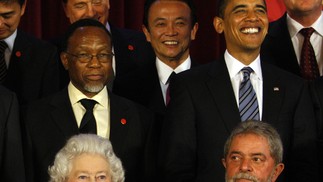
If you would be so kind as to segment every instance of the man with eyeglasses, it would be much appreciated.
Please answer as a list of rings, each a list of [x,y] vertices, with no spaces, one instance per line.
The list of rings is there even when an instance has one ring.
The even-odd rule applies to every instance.
[[[69,19],[70,23],[74,23],[76,21],[80,19],[87,18],[93,18],[97,20],[103,24],[111,34],[112,38],[112,49],[115,54],[112,60],[112,65],[114,76],[108,83],[108,87],[115,93],[119,95],[123,91],[116,88],[120,85],[129,84],[123,80],[118,79],[129,75],[146,64],[146,63],[155,58],[155,55],[150,45],[146,40],[144,34],[141,32],[129,29],[119,28],[114,26],[109,22],[108,22],[110,10],[110,0],[62,0],[62,4],[67,18]],[[66,86],[66,78],[64,70],[61,74],[61,86]]]
[[[56,94],[44,99],[29,105],[24,114],[24,120],[26,124],[28,142],[27,153],[31,158],[26,169],[33,169],[27,174],[31,175],[30,181],[37,182],[48,181],[49,177],[47,171],[49,166],[54,160],[55,155],[64,145],[68,138],[79,133],[93,133],[109,139],[113,145],[114,151],[121,160],[126,173],[126,182],[140,181],[144,181],[147,176],[145,167],[150,168],[150,166],[144,165],[148,162],[145,158],[148,151],[146,143],[148,136],[148,131],[152,123],[152,115],[143,107],[121,97],[115,95],[107,89],[106,84],[112,73],[112,58],[114,55],[111,48],[111,36],[103,24],[93,19],[82,19],[72,24],[69,28],[64,39],[63,48],[61,56],[62,63],[69,74],[70,78],[70,82],[67,88]],[[87,103],[92,103],[92,108],[89,109]]]

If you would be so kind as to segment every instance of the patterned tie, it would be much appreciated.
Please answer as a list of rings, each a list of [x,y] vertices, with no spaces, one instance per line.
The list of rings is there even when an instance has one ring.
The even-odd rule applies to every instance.
[[[310,38],[313,33],[315,30],[311,27],[309,28],[304,28],[300,30],[300,32],[304,37],[303,48],[302,46],[301,54],[300,65],[302,77],[308,80],[312,80],[316,79],[320,75],[316,59],[314,50],[310,42]]]
[[[0,41],[0,83],[3,83],[7,74],[7,68],[5,60],[5,55],[4,53],[6,49],[8,46],[5,41]]]
[[[88,133],[97,134],[96,122],[95,118],[93,114],[93,109],[95,105],[97,102],[93,100],[89,99],[83,99],[79,101],[81,102],[81,103],[86,110],[86,111],[81,121],[81,124],[79,129],[80,133]]]
[[[248,67],[244,67],[244,68],[240,70],[243,72],[243,79],[240,85],[239,92],[239,110],[241,118],[241,121],[252,120],[258,120],[260,119],[258,106],[257,97],[250,80],[250,75],[253,71],[252,68]]]

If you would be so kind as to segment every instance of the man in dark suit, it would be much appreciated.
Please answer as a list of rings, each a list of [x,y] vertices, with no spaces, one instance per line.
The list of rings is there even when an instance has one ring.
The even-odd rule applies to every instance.
[[[0,86],[0,150],[0,176],[3,181],[18,182],[25,182],[25,172],[22,145],[21,130],[19,116],[18,102],[15,94],[2,86]]]
[[[287,11],[281,18],[271,23],[270,22],[268,33],[262,45],[261,52],[262,60],[276,65],[281,68],[297,75],[302,76],[300,67],[301,51],[303,45],[304,39],[301,33],[301,29],[311,27],[315,29],[314,33],[311,36],[310,41],[315,53],[320,75],[323,75],[323,54],[321,53],[323,50],[323,25],[322,2],[321,0],[300,0],[296,1],[292,0],[283,0]]]
[[[0,42],[4,43],[5,50],[4,55],[5,64],[7,68],[5,74],[2,84],[17,94],[18,100],[21,104],[25,104],[31,101],[45,96],[58,91],[59,87],[58,59],[56,49],[54,46],[27,35],[21,31],[17,30],[21,17],[24,13],[26,5],[26,0],[9,0],[11,1],[0,0],[0,14],[1,18],[0,23]]]
[[[263,0],[246,1],[242,0],[221,0],[219,6],[219,15],[215,17],[213,22],[215,29],[218,33],[224,33],[227,49],[223,57],[219,60],[182,73],[175,76],[172,82],[170,91],[171,99],[166,115],[161,137],[160,156],[161,171],[165,181],[197,181],[201,182],[224,181],[225,172],[221,163],[223,156],[222,148],[226,139],[237,124],[244,120],[245,113],[243,109],[239,111],[244,101],[239,96],[246,81],[248,82],[250,91],[255,96],[251,103],[258,105],[248,114],[253,113],[246,119],[254,119],[266,121],[274,126],[282,137],[284,148],[284,161],[286,168],[280,177],[279,181],[317,181],[317,175],[315,118],[309,95],[308,89],[302,79],[269,64],[261,62],[259,54],[261,44],[267,32],[268,24],[266,5]],[[246,69],[253,70],[248,77],[242,72]]]
[[[138,68],[139,68],[155,57],[152,48],[146,40],[144,34],[140,32],[128,29],[124,29],[118,28],[112,25],[108,22],[110,5],[110,0],[99,0],[94,1],[82,0],[63,0],[63,6],[66,15],[69,19],[71,23],[83,18],[92,18],[96,19],[106,26],[113,38],[112,41],[113,46],[112,49],[115,55],[112,62],[113,66],[114,76],[114,84],[112,79],[109,83],[109,88],[114,87],[111,85],[118,84],[124,84],[123,82],[119,82],[119,78],[122,78],[130,73],[134,72]],[[118,95],[118,91],[112,91]]]
[[[111,140],[116,155],[121,159],[126,172],[126,182],[139,181],[144,181],[147,176],[145,172],[146,163],[145,156],[148,132],[152,123],[152,115],[144,108],[124,98],[115,95],[107,90],[106,83],[112,71],[112,55],[111,37],[103,24],[93,19],[82,19],[72,24],[67,31],[61,56],[62,63],[69,73],[71,82],[69,83],[68,87],[56,94],[44,99],[31,104],[24,113],[24,117],[29,138],[29,146],[28,151],[32,158],[32,166],[34,177],[33,181],[48,181],[47,168],[51,165],[58,150],[63,147],[67,139],[73,135],[83,132],[87,126],[92,130],[85,131],[85,133],[92,132]],[[88,112],[82,101],[84,99],[95,103],[92,112],[92,121],[84,124],[83,121]]]

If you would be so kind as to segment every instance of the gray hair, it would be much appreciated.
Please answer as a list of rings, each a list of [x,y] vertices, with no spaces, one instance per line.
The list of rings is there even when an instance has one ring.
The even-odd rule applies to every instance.
[[[246,122],[242,122],[234,129],[229,137],[226,142],[224,148],[224,159],[227,156],[233,140],[237,135],[249,134],[253,134],[264,137],[267,139],[269,146],[271,155],[275,161],[276,164],[282,162],[283,158],[283,147],[281,139],[278,133],[275,128],[273,128],[270,124],[260,121],[244,121]]]
[[[124,171],[120,159],[114,154],[112,146],[109,140],[94,134],[81,134],[72,137],[68,140],[65,146],[57,153],[53,166],[49,167],[50,182],[65,182],[67,178],[71,171],[72,165],[72,161],[78,156],[85,153],[92,154],[98,154],[104,157],[107,161],[110,167],[110,171],[112,182],[124,182],[125,177],[124,176]]]

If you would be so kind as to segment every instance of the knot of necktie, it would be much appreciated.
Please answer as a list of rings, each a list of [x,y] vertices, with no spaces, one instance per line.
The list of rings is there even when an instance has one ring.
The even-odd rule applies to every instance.
[[[95,100],[89,99],[81,99],[80,101],[84,108],[88,111],[93,111],[93,109],[95,105],[97,102]]]
[[[244,80],[249,79],[250,78],[250,74],[253,72],[254,72],[252,68],[248,67],[245,67],[241,69],[241,71],[243,74]]]
[[[305,39],[309,39],[315,30],[311,27],[307,28],[304,28],[300,30],[300,32],[304,37]]]

